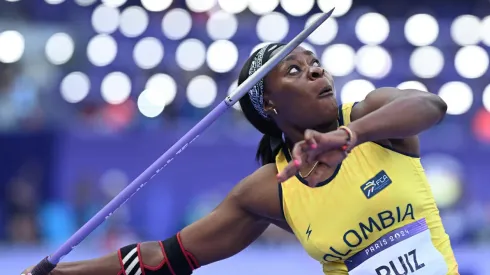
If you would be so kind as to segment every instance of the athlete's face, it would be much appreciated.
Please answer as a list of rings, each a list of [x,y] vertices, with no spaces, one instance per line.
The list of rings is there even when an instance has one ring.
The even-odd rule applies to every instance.
[[[324,70],[316,56],[310,51],[308,51],[301,47],[298,47],[292,52],[281,62],[266,76],[265,81],[264,107],[270,113],[274,109],[277,111],[278,115],[271,115],[278,120],[291,124],[295,127],[304,128],[312,128],[319,125],[334,122],[337,118],[337,112],[338,108],[333,90],[333,77]]]

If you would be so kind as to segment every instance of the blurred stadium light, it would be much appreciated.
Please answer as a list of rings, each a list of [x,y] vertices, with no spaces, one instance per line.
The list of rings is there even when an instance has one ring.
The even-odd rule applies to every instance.
[[[324,45],[329,43],[333,41],[338,33],[338,24],[335,18],[331,18],[325,22],[315,31],[306,39],[312,43],[318,45]],[[306,22],[305,27],[309,25],[321,15],[317,13],[309,17]]]
[[[166,13],[163,18],[162,22],[162,26],[163,34],[168,38],[174,40],[178,40],[184,38],[190,31],[192,27],[192,20],[189,12],[183,9],[177,8],[178,9],[173,9]],[[179,26],[179,28],[175,28],[174,26]]]
[[[90,90],[90,81],[89,77],[85,74],[81,72],[72,72],[63,78],[61,82],[60,88],[61,94],[63,99],[70,103],[77,103],[81,101],[89,94]]]
[[[277,12],[273,12],[266,15],[261,16],[257,23],[257,34],[260,40],[267,42],[279,42],[285,38],[289,31],[289,22],[287,17],[283,14]]]
[[[379,46],[369,46],[367,45],[362,47],[357,51],[355,60],[356,66],[358,72],[365,76],[373,79],[377,79],[384,78],[390,71],[392,66],[392,62],[390,54],[383,47]]]
[[[195,12],[206,12],[210,10],[216,5],[217,1],[215,0],[186,0],[187,7],[192,11]]]
[[[326,48],[321,57],[322,64],[328,72],[335,76],[345,76],[349,74],[354,70],[355,64],[355,51],[351,46],[343,44],[335,44]]]
[[[462,76],[470,79],[474,78],[478,78],[484,75],[488,70],[489,62],[489,58],[487,52],[482,48],[478,46],[463,46],[456,54],[454,64],[457,72]]]
[[[48,4],[55,5],[63,3],[65,0],[46,0],[44,1]]]
[[[14,63],[20,60],[24,53],[25,43],[23,35],[17,31],[11,30],[0,33],[0,62],[7,63]]]
[[[137,105],[139,110],[144,116],[149,118],[153,118],[161,114],[166,104],[165,101],[166,101],[165,94],[156,89],[147,89],[139,94],[137,101]]]
[[[389,23],[386,17],[378,13],[365,13],[357,20],[355,28],[356,35],[363,44],[370,45],[377,45],[383,43],[388,37],[390,32],[390,28]]]
[[[479,30],[481,24],[480,19],[475,16],[471,15],[461,15],[454,19],[453,23],[451,25],[451,36],[455,43],[463,46],[468,45],[472,45],[477,44],[480,40],[480,33],[474,30]]]
[[[280,3],[282,8],[289,14],[293,16],[302,16],[310,12],[313,7],[315,3],[314,0],[305,0],[301,1],[291,0],[281,0]]]
[[[414,50],[410,57],[410,67],[413,72],[417,77],[424,78],[433,78],[439,75],[442,70],[444,66],[444,58],[441,50],[435,47],[431,46],[424,46],[418,48]]]
[[[164,56],[164,48],[161,42],[156,38],[152,37],[148,37],[142,39],[136,43],[133,53],[133,57],[137,66],[143,69],[150,69],[154,68],[161,63]]]
[[[366,97],[369,92],[373,91],[375,87],[374,84],[367,80],[361,79],[355,79],[357,80],[352,80],[346,83],[343,87],[341,91],[341,97],[340,97],[342,102],[357,102],[362,100]]]
[[[275,10],[279,4],[279,0],[248,0],[248,9],[257,15],[262,15],[267,14]]]
[[[111,34],[117,30],[119,26],[120,17],[120,13],[119,9],[102,4],[95,8],[92,14],[92,25],[95,31],[99,33]]]
[[[102,97],[107,103],[115,105],[120,104],[124,102],[129,98],[131,91],[131,79],[125,74],[121,72],[112,72],[104,77],[101,85],[101,89]]]
[[[193,78],[189,83],[187,87],[187,97],[190,103],[197,108],[204,108],[208,107],[215,101],[217,94],[217,88],[216,84],[214,80],[208,76],[204,75],[200,75]]]
[[[481,22],[481,25],[479,29],[480,31],[479,30],[481,40],[486,46],[490,46],[490,16],[486,16]]]
[[[76,3],[81,6],[89,6],[95,3],[98,0],[75,0],[75,4]]]
[[[89,60],[93,65],[98,66],[106,66],[113,62],[116,57],[118,50],[118,45],[116,41],[111,35],[101,34],[94,37],[89,41],[87,49],[87,55]]]
[[[199,40],[195,39],[188,39],[181,42],[177,49],[176,54],[176,60],[178,65],[184,70],[189,71],[193,71],[199,69],[204,63],[206,59],[206,48],[203,42]]]
[[[212,13],[207,22],[207,31],[210,38],[214,40],[229,39],[237,32],[238,26],[238,22],[236,16],[230,13],[223,11],[217,11]]]
[[[336,17],[340,17],[346,14],[350,9],[352,5],[352,0],[317,0],[317,3],[320,9],[324,12],[328,12],[331,8],[335,7],[335,9],[332,15],[332,16]]]
[[[60,65],[64,64],[69,61],[72,57],[75,49],[75,45],[73,39],[68,34],[64,33],[56,33],[48,39],[45,50],[47,59],[54,65]]]
[[[172,4],[172,0],[162,0],[158,1],[148,0],[141,0],[141,3],[143,7],[149,11],[154,12],[161,12],[167,9]]]
[[[438,93],[441,98],[446,102],[448,106],[447,110],[447,114],[454,115],[460,115],[465,113],[471,108],[473,101],[473,92],[471,88],[465,83],[457,81],[453,81],[443,84]]]
[[[236,46],[231,42],[227,40],[217,40],[210,45],[208,49],[206,58],[208,67],[214,71],[219,73],[223,73],[227,72],[231,70],[236,66],[238,59],[238,50]]]
[[[126,36],[131,38],[140,36],[147,28],[149,23],[149,19],[148,14],[144,9],[138,6],[130,6],[123,10],[120,17],[119,29],[122,34]]]
[[[412,16],[406,21],[405,26],[405,35],[409,43],[415,46],[427,46],[433,43],[437,38],[439,34],[439,25],[437,21],[433,16],[426,14],[417,14]]]
[[[163,105],[168,105],[172,103],[176,96],[177,92],[177,85],[175,81],[170,75],[158,73],[150,77],[147,82],[145,88],[147,90],[151,90],[155,91],[163,96]]]
[[[418,81],[407,81],[400,83],[397,87],[397,88],[402,89],[416,89],[422,91],[428,91],[428,88],[422,83]]]
[[[102,2],[103,3],[108,6],[113,7],[119,7],[126,3],[128,1],[126,0],[101,0]]]
[[[483,105],[490,113],[490,84],[484,89],[482,99],[483,97]]]
[[[246,0],[218,0],[219,5],[222,10],[228,13],[234,14],[242,12],[247,8],[248,1]],[[267,4],[271,1],[262,1]]]

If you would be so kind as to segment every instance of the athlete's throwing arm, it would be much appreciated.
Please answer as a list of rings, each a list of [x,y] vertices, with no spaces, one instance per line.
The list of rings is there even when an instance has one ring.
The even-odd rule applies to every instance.
[[[51,274],[56,275],[132,275],[136,274],[183,275],[191,274],[193,270],[201,266],[227,258],[239,252],[245,248],[261,235],[271,222],[288,229],[281,217],[281,213],[276,176],[277,171],[274,165],[265,165],[239,183],[219,206],[207,216],[185,228],[175,236],[161,242],[147,242],[129,245],[115,252],[101,258],[78,262],[60,263]],[[27,274],[30,268],[22,273]]]

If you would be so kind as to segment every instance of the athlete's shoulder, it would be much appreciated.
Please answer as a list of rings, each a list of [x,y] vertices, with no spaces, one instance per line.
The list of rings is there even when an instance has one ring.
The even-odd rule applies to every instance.
[[[399,89],[395,87],[380,87],[375,89],[368,93],[366,97],[361,101],[352,106],[351,116],[353,121],[362,117],[374,111],[391,102],[396,99],[412,96],[415,94],[424,96],[424,100],[426,98],[432,100],[440,101],[439,105],[441,104],[445,104],[444,102],[432,94],[421,91],[411,89],[405,90]]]
[[[263,166],[259,168],[254,172],[240,181],[240,182],[234,189],[231,194],[243,208],[255,214],[268,218],[277,219],[282,217],[280,206],[279,193],[279,186],[276,178],[277,170],[276,165],[272,163]]]
[[[259,168],[251,174],[246,177],[238,184],[233,192],[242,197],[248,198],[250,196],[257,197],[254,195],[266,195],[271,192],[271,190],[277,191],[278,187],[277,186],[278,184],[276,176],[277,172],[277,169],[274,163],[270,163],[272,164],[267,164]]]
[[[351,107],[349,118],[351,122],[359,119],[375,111],[397,98],[402,98],[414,93],[426,94],[428,93],[414,90],[408,90],[411,92],[407,94],[407,90],[403,90],[393,87],[381,87],[371,91],[362,101],[350,105]],[[397,139],[379,140],[375,142],[397,152],[404,152],[401,154],[412,156],[420,156],[420,148],[418,136],[414,135],[401,139]]]
[[[255,187],[261,183],[264,182],[275,182],[277,181],[276,177],[275,177],[278,171],[277,170],[275,163],[271,163],[264,165],[257,169],[252,173],[243,179],[239,184],[248,187]]]

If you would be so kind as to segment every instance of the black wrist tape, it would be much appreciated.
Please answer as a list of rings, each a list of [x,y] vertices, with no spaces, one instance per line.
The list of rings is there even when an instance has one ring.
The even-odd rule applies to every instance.
[[[164,256],[162,262],[157,266],[149,266],[144,264],[140,251],[140,244],[132,244],[121,248],[118,252],[121,269],[121,275],[191,275],[194,269],[198,268],[199,266],[194,256],[189,252],[184,249],[180,240],[180,232],[178,234],[164,241],[159,242],[161,248]]]

